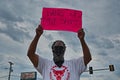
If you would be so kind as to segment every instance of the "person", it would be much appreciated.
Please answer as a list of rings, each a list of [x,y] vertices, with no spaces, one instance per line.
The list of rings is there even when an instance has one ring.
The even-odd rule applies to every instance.
[[[53,60],[46,59],[37,54],[36,53],[36,49],[38,42],[40,38],[43,33],[44,29],[43,31],[42,25],[39,25],[36,29],[36,34],[28,49],[28,51],[27,55],[33,64],[34,66],[43,77],[43,80],[80,80],[80,75],[86,70],[87,66],[88,63],[92,60],[90,51],[86,43],[84,38],[85,34],[84,30],[83,29],[79,30],[77,34],[78,34],[78,37],[82,46],[83,54],[84,55],[76,59],[66,60],[64,60],[64,56],[66,48],[66,47],[65,43],[61,40],[56,40],[51,47],[53,55]]]

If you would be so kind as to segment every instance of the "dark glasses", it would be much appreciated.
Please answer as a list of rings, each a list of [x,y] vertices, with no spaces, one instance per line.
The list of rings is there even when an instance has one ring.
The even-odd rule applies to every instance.
[[[54,49],[57,50],[64,50],[64,47],[62,46],[54,46]]]

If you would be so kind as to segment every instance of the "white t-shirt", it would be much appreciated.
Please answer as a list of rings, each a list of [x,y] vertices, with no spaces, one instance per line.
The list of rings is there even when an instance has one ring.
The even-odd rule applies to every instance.
[[[85,67],[84,62],[83,57],[77,58],[79,59],[65,60],[62,67],[60,68],[55,65],[54,61],[53,61],[46,59],[43,58],[39,56],[39,58],[38,67],[36,68],[40,73],[43,77],[43,80],[80,80],[80,77],[81,73],[85,71],[86,69],[86,65]]]

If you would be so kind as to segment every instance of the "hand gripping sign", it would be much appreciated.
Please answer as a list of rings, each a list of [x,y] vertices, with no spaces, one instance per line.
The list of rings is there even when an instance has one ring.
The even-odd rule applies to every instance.
[[[56,30],[67,31],[76,32],[82,28],[82,11],[70,9],[58,8],[43,8],[41,21],[41,25],[42,25],[44,30]]]

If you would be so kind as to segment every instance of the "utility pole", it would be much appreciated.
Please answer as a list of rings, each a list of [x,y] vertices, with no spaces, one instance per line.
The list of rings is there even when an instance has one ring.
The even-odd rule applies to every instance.
[[[9,73],[8,80],[10,80],[11,74],[12,71],[13,73],[12,65],[14,64],[12,62],[8,62],[10,65],[9,69]]]

